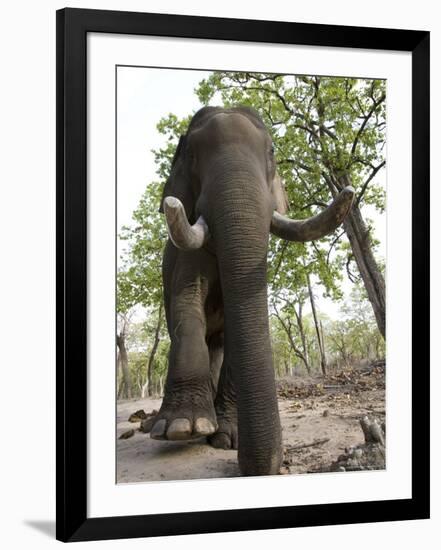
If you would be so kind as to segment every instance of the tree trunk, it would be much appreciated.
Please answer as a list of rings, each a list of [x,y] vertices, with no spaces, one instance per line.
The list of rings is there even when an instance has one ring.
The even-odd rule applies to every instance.
[[[380,347],[380,340],[377,336],[377,338],[375,338],[375,358],[377,361],[380,357],[379,349]]]
[[[342,342],[340,350],[340,352],[343,358],[344,363],[347,369],[348,367],[349,369],[349,360],[348,355],[346,350],[346,346],[344,340],[344,336],[342,336]]]
[[[315,301],[311,286],[309,274],[307,274],[307,282],[308,290],[311,306],[315,328],[317,336],[318,346],[319,346],[320,358],[322,374],[326,377],[327,371],[327,364],[324,346],[320,332],[319,324],[316,311],[315,305]]]
[[[325,359],[325,370],[326,370],[328,365],[327,364],[326,351],[325,344],[323,327],[321,319],[319,323],[320,327],[321,344],[322,348],[323,356]]]
[[[120,353],[118,349],[117,358],[117,400],[123,399],[125,386],[124,383],[124,378],[122,373],[121,360]],[[120,371],[121,369],[121,373],[120,375]]]
[[[370,241],[369,232],[366,227],[359,208],[354,205],[351,212],[344,222],[344,226],[349,239],[357,266],[364,284],[375,315],[378,328],[384,339],[385,337],[385,284],[383,276],[379,269],[372,252]]]
[[[128,356],[126,347],[125,342],[125,334],[123,329],[118,336],[117,334],[117,344],[119,348],[120,354],[120,361],[123,377],[125,389],[125,398],[131,399],[133,394],[128,363]]]
[[[141,395],[142,387],[142,381],[141,376],[139,372],[137,372],[136,379],[136,396],[134,391],[134,397],[140,395]]]
[[[363,219],[359,206],[355,202],[344,222],[344,228],[348,237],[357,266],[367,292],[368,297],[373,309],[379,331],[385,339],[386,324],[385,315],[386,306],[385,301],[385,283],[384,278],[377,264],[372,251],[369,232]],[[339,191],[352,183],[348,175],[339,178],[338,183],[335,185]]]
[[[117,399],[120,400],[124,398],[124,393],[125,387],[124,380],[121,376],[121,378],[118,389]]]
[[[155,335],[153,345],[149,357],[147,369],[147,374],[146,381],[142,388],[142,397],[144,398],[147,391],[149,396],[153,396],[153,368],[154,360],[160,340],[160,335],[159,337],[162,321],[162,303],[161,301],[158,311],[158,319],[155,331]]]
[[[296,356],[303,362],[305,366],[308,373],[310,373],[310,367],[306,353],[305,344],[303,344],[304,351],[300,350],[297,346],[294,340],[292,333],[292,328],[290,318],[286,323],[283,318],[279,313],[275,306],[274,307],[275,314],[281,325],[287,335],[291,348]],[[296,314],[297,317],[297,311]]]
[[[294,307],[294,310],[302,344],[303,353],[305,366],[307,370],[308,374],[310,374],[311,367],[310,366],[307,347],[305,332],[303,324],[303,317],[302,313],[303,309],[303,302],[299,300],[299,308],[298,313]]]
[[[146,380],[141,389],[141,397],[143,400],[146,396],[146,394],[150,395],[149,380],[148,373],[147,371],[147,376]],[[148,369],[147,370],[148,372]]]

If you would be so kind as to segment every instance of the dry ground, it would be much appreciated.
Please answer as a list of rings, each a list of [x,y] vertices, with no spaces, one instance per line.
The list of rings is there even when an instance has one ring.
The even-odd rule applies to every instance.
[[[376,368],[363,371],[349,371],[325,378],[291,378],[278,381],[279,407],[283,431],[283,442],[285,450],[283,473],[295,474],[326,470],[348,448],[362,444],[365,440],[358,420],[365,415],[384,423],[385,415],[384,368]],[[125,483],[164,480],[202,479],[239,476],[236,451],[225,451],[212,448],[202,439],[189,442],[165,442],[152,440],[149,435],[138,431],[139,423],[129,423],[128,417],[141,408],[147,413],[160,407],[161,399],[144,399],[119,402],[117,408],[117,437],[134,428],[134,435],[126,439],[117,439],[117,483]],[[311,443],[315,445],[298,448]]]

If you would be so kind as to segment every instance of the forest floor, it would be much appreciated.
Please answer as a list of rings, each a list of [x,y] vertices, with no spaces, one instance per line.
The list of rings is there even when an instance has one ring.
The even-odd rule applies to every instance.
[[[365,438],[359,421],[366,416],[382,425],[385,421],[385,370],[383,366],[374,366],[361,369],[351,369],[323,377],[295,377],[285,378],[277,381],[284,450],[284,462],[281,473],[288,474],[297,474],[328,471],[336,468],[337,461],[353,447],[363,446]],[[237,451],[227,451],[211,448],[203,438],[186,442],[171,442],[154,440],[139,430],[140,423],[129,422],[130,415],[141,409],[148,414],[160,407],[161,399],[142,399],[119,401],[117,407],[117,483],[128,483],[154,481],[234,477],[240,475],[237,462]],[[375,469],[384,467],[381,463],[368,468]],[[123,433],[127,439],[119,439]]]

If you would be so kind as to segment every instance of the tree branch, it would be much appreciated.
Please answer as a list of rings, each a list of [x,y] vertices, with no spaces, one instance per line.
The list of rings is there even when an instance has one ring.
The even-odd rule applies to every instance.
[[[376,110],[385,99],[385,94],[383,93],[378,100],[372,98],[373,104],[371,108],[364,117],[363,121],[358,130],[356,135],[351,149],[350,158],[348,165],[350,165],[355,154],[358,143],[361,136],[364,131],[369,120]]]
[[[273,305],[274,309],[276,318],[278,319],[282,327],[286,333],[290,342],[292,349],[299,359],[303,361],[305,365],[307,365],[307,361],[304,355],[300,349],[296,345],[294,341],[292,336],[291,325],[290,321],[288,318],[289,323],[289,327],[288,327],[279,313],[274,303]]]
[[[285,159],[279,160],[277,164],[291,164],[296,166],[308,172],[313,172],[312,168],[294,159],[286,158],[288,159]]]
[[[368,185],[376,175],[381,168],[386,165],[386,161],[385,160],[380,163],[380,164],[373,168],[372,172],[363,184],[359,194],[356,200],[356,206],[358,206],[366,190]]]
[[[326,261],[327,265],[329,266],[330,255],[333,248],[344,234],[345,234],[345,230],[342,231],[342,232],[335,237],[333,241],[332,241],[327,254]]]
[[[278,263],[274,272],[274,274],[271,281],[271,285],[274,282],[275,278],[277,275],[281,265],[283,258],[285,252],[289,243],[289,241],[284,241],[282,245],[282,250],[281,250]]]

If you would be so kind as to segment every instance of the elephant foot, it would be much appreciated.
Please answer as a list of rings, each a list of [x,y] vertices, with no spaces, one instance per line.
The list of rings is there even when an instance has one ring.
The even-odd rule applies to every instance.
[[[213,435],[209,436],[208,441],[212,447],[226,450],[233,449],[238,450],[238,435],[237,420],[230,417],[220,416],[219,413],[217,418],[218,424],[218,429]]]
[[[217,426],[216,416],[209,386],[207,384],[207,390],[201,392],[201,388],[187,389],[182,389],[166,393],[163,403],[150,432],[150,437],[154,439],[175,441],[180,440],[187,440],[211,435],[216,432]]]

